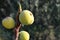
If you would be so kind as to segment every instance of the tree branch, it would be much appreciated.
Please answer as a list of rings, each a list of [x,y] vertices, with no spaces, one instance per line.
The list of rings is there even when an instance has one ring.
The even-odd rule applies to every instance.
[[[20,27],[21,29],[21,23],[19,21],[19,15],[22,10],[20,7],[20,6],[19,4],[19,9],[17,14],[16,17],[16,22],[17,24],[15,30],[14,28],[15,34],[15,40],[18,40],[19,32]]]

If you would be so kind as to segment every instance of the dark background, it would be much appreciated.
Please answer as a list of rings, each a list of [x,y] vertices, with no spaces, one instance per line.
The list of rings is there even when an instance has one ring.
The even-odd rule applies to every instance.
[[[3,21],[1,20],[8,16],[10,16],[14,18],[15,20],[16,14],[17,14],[19,5],[17,4],[20,2],[22,6],[22,9],[25,10],[25,9],[29,10],[33,13],[35,20],[33,24],[28,26],[26,26],[26,25],[21,27],[20,31],[23,30],[27,31],[28,33],[29,31],[30,36],[30,40],[60,40],[60,0],[0,0],[0,40],[13,40],[13,34],[14,36],[13,29],[10,30],[6,29],[3,27],[1,22]]]

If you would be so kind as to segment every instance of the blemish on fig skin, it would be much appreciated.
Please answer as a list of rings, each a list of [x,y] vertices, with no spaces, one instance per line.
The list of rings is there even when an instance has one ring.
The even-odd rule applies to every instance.
[[[29,14],[32,15],[32,13]]]

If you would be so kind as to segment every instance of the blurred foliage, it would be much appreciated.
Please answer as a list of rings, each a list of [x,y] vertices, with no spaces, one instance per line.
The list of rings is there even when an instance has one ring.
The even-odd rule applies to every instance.
[[[60,40],[60,0],[19,0],[21,1],[17,0],[0,0],[0,40],[2,39],[3,40],[14,40],[12,39],[13,37],[13,33],[14,35],[13,30],[14,29],[9,30],[5,29],[2,25],[1,23],[3,18],[8,17],[6,16],[10,16],[14,18],[14,20],[18,10],[18,3],[20,2],[22,6],[23,11],[24,10],[27,9],[31,11],[32,11],[33,15],[34,13],[35,20],[33,24],[28,26],[25,25],[21,27],[20,31],[23,30],[28,31],[30,34],[30,40]]]

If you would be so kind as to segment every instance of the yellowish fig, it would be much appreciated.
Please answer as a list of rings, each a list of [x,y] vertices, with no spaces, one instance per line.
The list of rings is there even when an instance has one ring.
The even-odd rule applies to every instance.
[[[31,12],[28,10],[24,10],[20,13],[19,17],[19,21],[23,24],[25,25],[29,25],[33,24],[34,20],[34,16],[33,16],[32,12]]]
[[[7,17],[2,20],[2,24],[5,28],[10,29],[14,28],[15,26],[15,22],[13,18],[11,17]]]
[[[24,31],[20,31],[22,32],[19,32],[19,40],[29,40],[30,36],[28,32]]]

